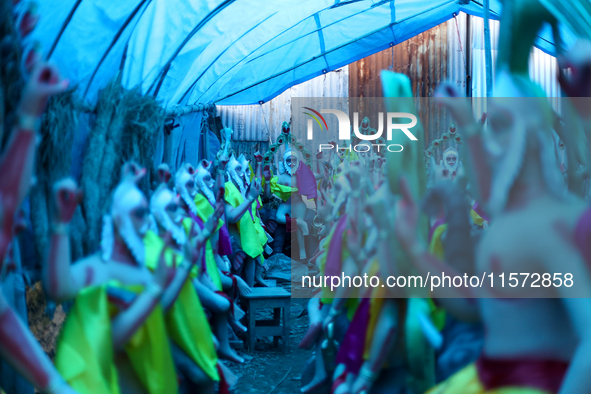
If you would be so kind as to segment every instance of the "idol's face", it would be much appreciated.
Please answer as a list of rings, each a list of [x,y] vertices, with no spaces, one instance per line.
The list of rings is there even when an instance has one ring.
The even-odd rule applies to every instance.
[[[185,187],[189,195],[189,196],[193,197],[195,196],[197,191],[196,188],[195,182],[192,178],[185,183]]]
[[[449,154],[446,159],[446,161],[447,165],[451,168],[454,168],[456,164],[457,160],[457,156],[454,154]]]
[[[293,169],[297,165],[298,161],[297,157],[292,155],[293,156],[289,156],[286,160],[286,165]]]
[[[133,226],[136,233],[143,237],[146,233],[150,226],[149,221],[149,213],[150,213],[147,200],[144,198],[138,206],[131,210],[130,215],[131,221]]]
[[[210,189],[213,189],[214,185],[214,181],[212,177],[208,174],[203,177],[203,181],[204,185]]]
[[[244,176],[243,170],[241,165],[237,165],[235,168],[235,172],[239,178],[242,178],[243,174]]]
[[[180,224],[182,222],[183,218],[183,211],[180,205],[180,202],[178,196],[174,196],[176,197],[170,203],[166,205],[165,210],[171,221],[176,224]]]

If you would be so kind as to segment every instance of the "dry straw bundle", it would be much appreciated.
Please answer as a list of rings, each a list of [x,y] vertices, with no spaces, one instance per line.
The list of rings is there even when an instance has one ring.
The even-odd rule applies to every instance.
[[[165,115],[163,110],[154,98],[142,95],[138,89],[127,90],[121,86],[119,79],[115,79],[100,92],[95,110],[90,119],[91,128],[87,138],[79,183],[84,193],[83,202],[76,212],[70,227],[72,254],[73,261],[97,251],[99,246],[102,220],[108,198],[120,178],[120,170],[123,163],[129,160],[133,160],[150,170],[139,187],[148,195],[150,183],[154,176],[153,161],[157,135],[162,129]],[[36,169],[37,182],[31,193],[31,216],[35,234],[37,251],[41,257],[45,256],[48,249],[49,211],[52,185],[57,181],[71,174],[72,164],[72,148],[83,107],[73,89],[52,98],[44,115],[41,132],[41,143],[38,150]]]
[[[52,185],[59,180],[70,175],[72,144],[77,127],[80,113],[78,103],[75,97],[75,89],[72,89],[51,98],[44,114],[40,132],[40,142],[37,152],[36,169],[35,173],[36,182],[31,191],[30,199],[31,203],[31,219],[34,231],[37,250],[41,257],[46,255],[48,247],[49,211]],[[80,250],[77,244],[73,241],[74,257],[80,257]],[[73,233],[77,232],[79,226],[72,226]],[[72,237],[79,240],[79,233]]]
[[[141,181],[140,188],[148,195],[150,182],[154,174],[152,162],[155,150],[157,133],[161,131],[164,123],[165,113],[154,98],[142,95],[138,89],[126,90],[117,79],[110,83],[99,93],[94,124],[89,134],[86,154],[83,162],[82,175],[80,183],[85,195],[82,206],[87,227],[84,248],[86,254],[96,251],[99,245],[101,225],[106,203],[111,192],[119,181],[121,165],[126,161],[133,160],[149,169],[148,175]]]

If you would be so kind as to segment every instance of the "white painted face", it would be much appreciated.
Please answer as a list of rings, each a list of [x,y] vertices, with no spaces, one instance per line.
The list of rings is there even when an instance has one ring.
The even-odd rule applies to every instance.
[[[180,198],[175,195],[172,201],[171,201],[166,205],[165,210],[166,213],[172,222],[176,224],[180,224],[184,217],[184,212],[181,207],[180,202]]]
[[[249,181],[251,176],[249,162],[243,155],[240,155],[239,159],[238,157],[238,162],[239,162],[243,171],[243,173],[247,181]]]
[[[291,168],[294,169],[295,169],[298,163],[298,160],[296,156],[292,155],[288,156],[285,161],[286,166]]]
[[[290,147],[289,149],[287,149],[283,155],[283,164],[290,175],[294,175],[297,170],[299,167],[299,158],[296,152],[292,151]]]
[[[210,190],[214,190],[213,189],[215,182],[213,178],[212,178],[210,174],[206,174],[202,179],[205,186],[209,188]]]
[[[165,230],[171,233],[172,237],[180,244],[185,244],[186,240],[186,235],[181,223],[185,216],[184,212],[181,206],[180,197],[162,185],[160,188],[156,190],[150,201],[150,209],[157,223]]]
[[[139,265],[143,265],[145,261],[145,251],[142,239],[145,235],[150,227],[150,213],[147,200],[143,194],[132,181],[124,181],[115,189],[111,206],[110,215],[105,215],[101,245],[103,259],[106,261],[110,258],[113,248],[114,237],[113,237],[115,229],[119,235],[131,252],[135,260]]]
[[[456,167],[457,157],[455,154],[451,154],[446,158],[446,162],[448,166],[448,167],[452,167],[452,168]]]
[[[149,209],[147,200],[143,194],[136,185],[130,182],[118,186],[113,196],[113,202],[111,211],[116,225],[121,224],[124,220],[128,219],[136,233],[141,236],[144,236],[148,229],[150,224],[149,219]]]

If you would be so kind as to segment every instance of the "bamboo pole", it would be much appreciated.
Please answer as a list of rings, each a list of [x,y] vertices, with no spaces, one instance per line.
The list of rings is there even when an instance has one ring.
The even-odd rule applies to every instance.
[[[165,117],[178,117],[189,114],[195,112],[208,110],[207,111],[213,110],[216,106],[213,104],[193,104],[189,105],[170,108],[166,110]],[[96,109],[90,105],[86,104],[82,106],[81,112],[94,113]]]
[[[491,98],[492,94],[493,77],[492,74],[492,53],[490,33],[490,27],[489,23],[490,9],[489,0],[483,0],[484,16],[484,41],[485,55],[486,89],[486,96]]]

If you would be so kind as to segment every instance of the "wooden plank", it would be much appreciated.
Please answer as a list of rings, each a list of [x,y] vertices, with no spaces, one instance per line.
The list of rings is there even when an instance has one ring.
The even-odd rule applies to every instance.
[[[255,348],[256,335],[255,331],[256,321],[256,308],[253,307],[253,305],[248,305],[248,347],[250,352],[253,352]]]
[[[281,308],[274,308],[273,313],[274,320],[272,321],[277,325],[279,325],[281,320]],[[274,346],[276,347],[278,346],[278,342],[279,336],[274,336],[273,338]]]
[[[282,336],[284,331],[284,327],[280,326],[256,326],[256,336],[258,337],[271,336]]]
[[[280,287],[256,287],[252,289],[251,293],[242,296],[242,298],[250,300],[254,299],[271,298],[291,298],[291,293]]]
[[[283,310],[283,339],[284,353],[287,353],[289,350],[290,328],[291,328],[290,317],[290,305],[288,304]]]

